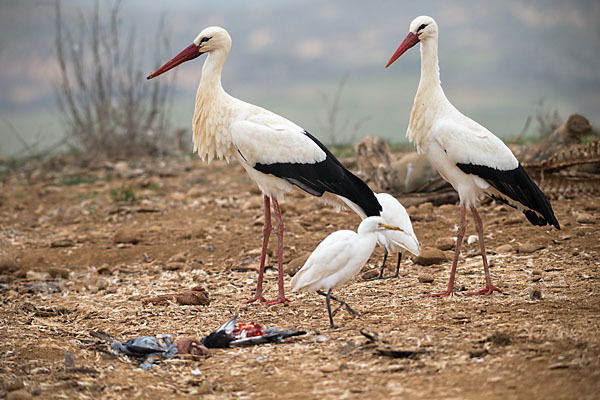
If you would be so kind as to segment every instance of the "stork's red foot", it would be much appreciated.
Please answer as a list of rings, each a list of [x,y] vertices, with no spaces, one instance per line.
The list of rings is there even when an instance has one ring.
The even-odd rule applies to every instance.
[[[496,287],[492,285],[488,285],[490,286],[487,286],[483,289],[479,291],[465,293],[465,296],[482,295],[490,295],[495,291],[502,293],[502,291]]]
[[[451,291],[446,291],[446,292],[431,294],[422,294],[421,297],[440,297],[453,296],[455,292]]]
[[[251,299],[244,302],[246,304],[251,304],[257,302],[259,303],[257,304],[264,304],[268,301],[261,295],[256,294],[252,299]]]
[[[282,304],[289,302],[292,302],[283,296],[280,296],[273,300],[262,302],[261,304],[267,305]]]

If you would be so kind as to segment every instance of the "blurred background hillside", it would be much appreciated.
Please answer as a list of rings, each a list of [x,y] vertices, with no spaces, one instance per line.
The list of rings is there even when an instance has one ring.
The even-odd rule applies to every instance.
[[[125,34],[133,28],[143,44],[141,53],[149,54],[141,68],[146,75],[157,68],[155,34],[163,13],[171,52],[160,60],[165,62],[188,45],[205,26],[218,25],[227,28],[233,39],[233,49],[223,71],[223,85],[231,95],[268,108],[296,122],[326,142],[354,142],[366,135],[376,135],[394,142],[402,143],[419,77],[419,52],[414,48],[387,70],[384,65],[407,33],[409,23],[415,16],[426,14],[433,16],[440,27],[440,57],[441,79],[447,95],[458,108],[502,137],[514,137],[522,131],[528,117],[543,109],[558,111],[563,118],[574,112],[586,115],[597,128],[600,117],[600,1],[495,0],[483,2],[477,0],[400,2],[392,1],[234,0],[207,1],[177,0],[165,1],[124,0],[121,7],[121,23]],[[64,132],[53,91],[61,78],[56,60],[54,2],[43,0],[0,1],[0,155],[15,155],[27,143],[40,142],[42,147],[56,143]],[[194,98],[204,58],[179,67],[170,115],[171,129],[184,128],[190,131]],[[327,108],[343,80],[338,116],[349,128],[335,135],[327,132]],[[93,1],[62,0],[64,24],[76,24],[78,13],[87,14],[95,6]],[[101,9],[112,3],[99,1]],[[188,131],[183,140],[192,141]]]

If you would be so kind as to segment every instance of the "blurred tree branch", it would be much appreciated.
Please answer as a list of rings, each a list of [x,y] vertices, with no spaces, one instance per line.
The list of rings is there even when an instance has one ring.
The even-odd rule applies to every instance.
[[[369,118],[367,117],[357,118],[356,114],[351,114],[340,122],[341,112],[341,99],[342,93],[348,79],[349,73],[345,73],[340,80],[340,81],[332,98],[323,91],[318,92],[321,96],[324,107],[325,117],[323,122],[318,116],[317,121],[324,131],[324,136],[328,142],[328,144],[337,145],[352,143],[354,142],[358,133],[362,126]]]

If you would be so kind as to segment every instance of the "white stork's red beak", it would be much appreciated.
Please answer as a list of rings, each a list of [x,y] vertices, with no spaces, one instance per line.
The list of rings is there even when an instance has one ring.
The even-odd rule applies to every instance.
[[[187,61],[194,59],[204,53],[200,52],[199,48],[196,44],[192,43],[177,55],[157,70],[148,76],[147,79],[151,79],[166,72]]]
[[[411,32],[410,31],[386,65],[386,68],[399,58],[402,54],[412,47],[416,45],[419,41],[419,37]]]

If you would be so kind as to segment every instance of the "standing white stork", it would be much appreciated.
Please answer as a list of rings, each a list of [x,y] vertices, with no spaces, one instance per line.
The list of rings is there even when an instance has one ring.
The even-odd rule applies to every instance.
[[[264,234],[256,294],[248,303],[259,301],[268,304],[288,302],[284,295],[282,257],[284,227],[278,203],[295,185],[308,193],[340,206],[346,204],[355,211],[371,216],[380,215],[381,207],[374,194],[364,182],[345,168],[326,147],[305,130],[292,122],[263,108],[244,102],[227,94],[221,86],[221,74],[223,66],[231,47],[231,38],[225,29],[218,27],[208,27],[201,32],[189,46],[147,78],[151,79],[185,62],[208,52],[197,93],[193,121],[193,133],[194,149],[200,157],[210,162],[214,157],[228,159],[235,157],[258,185],[264,196]],[[278,298],[267,302],[262,295],[262,287],[266,252],[271,229],[270,203],[271,199],[278,222]]]
[[[330,298],[340,303],[339,307],[344,306],[353,316],[358,314],[343,301],[331,296],[332,289],[347,282],[361,270],[371,255],[379,239],[379,234],[389,230],[403,232],[400,227],[387,224],[385,218],[373,216],[364,219],[360,224],[356,232],[349,230],[341,230],[332,233],[323,240],[310,255],[304,265],[294,276],[291,281],[292,291],[315,291],[320,294],[326,296],[326,302],[331,328],[338,328],[334,325],[333,316],[337,311],[337,309],[332,313],[330,303]]]
[[[425,155],[443,178],[458,191],[460,200],[460,220],[455,251],[449,283],[445,292],[427,296],[447,296],[453,294],[454,278],[465,230],[466,208],[469,207],[474,218],[482,256],[486,282],[485,288],[479,291],[466,293],[468,295],[491,294],[499,289],[492,285],[489,273],[485,250],[482,223],[476,208],[481,194],[486,194],[515,208],[519,209],[533,225],[544,226],[548,224],[560,229],[559,225],[548,199],[528,175],[507,146],[484,127],[462,114],[452,105],[443,92],[439,76],[438,53],[438,27],[434,19],[428,16],[419,16],[411,22],[409,32],[386,66],[390,65],[406,51],[421,42],[421,76],[414,102],[406,136],[417,145],[417,152]]]

